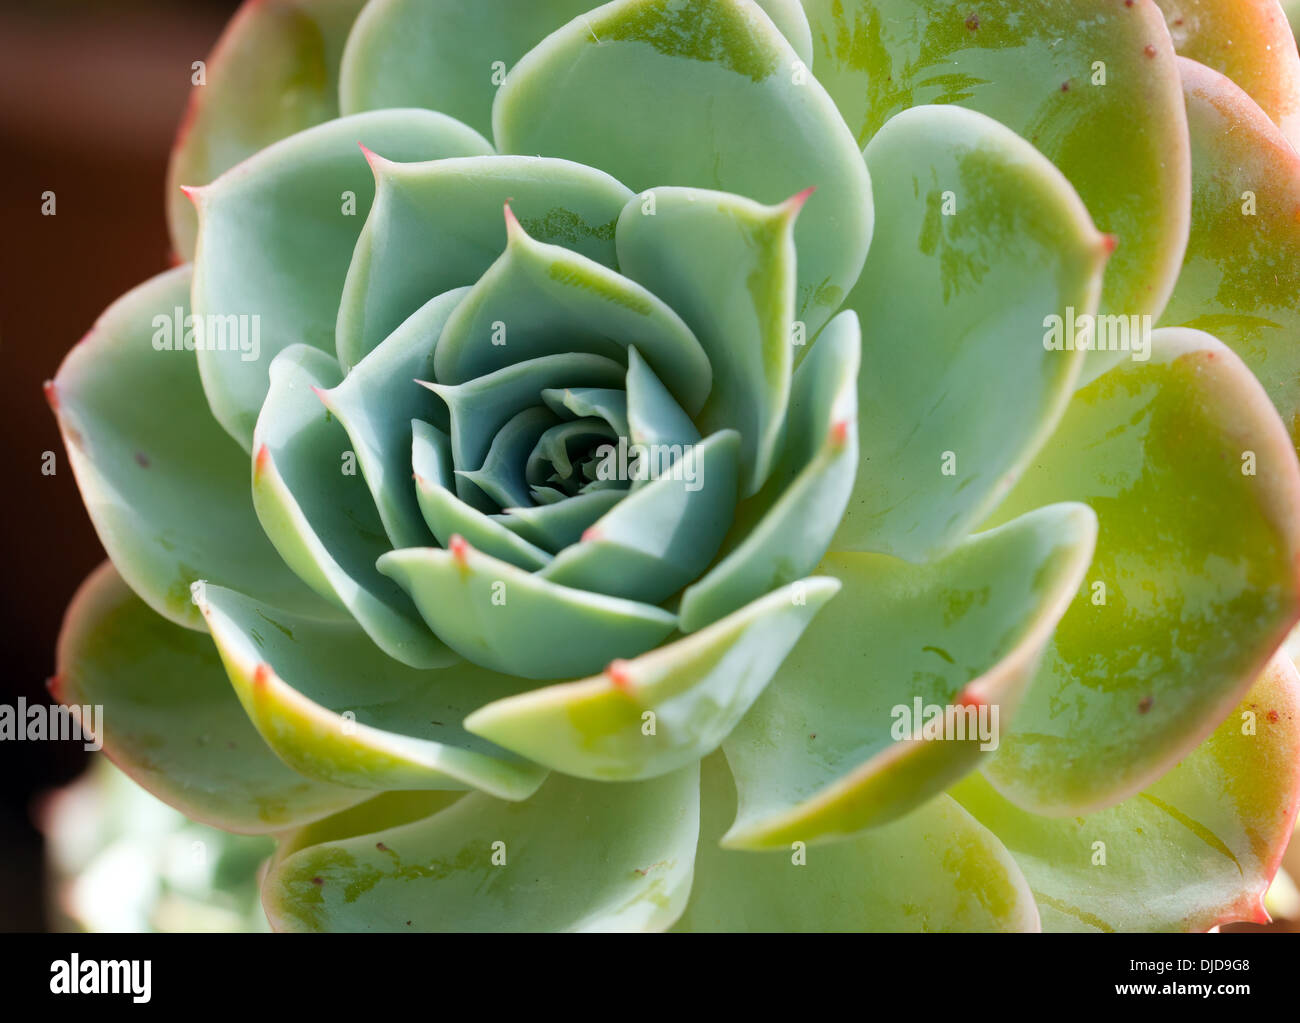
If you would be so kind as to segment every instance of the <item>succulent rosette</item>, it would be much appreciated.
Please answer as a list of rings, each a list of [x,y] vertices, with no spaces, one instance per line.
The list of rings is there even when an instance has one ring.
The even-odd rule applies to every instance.
[[[123,770],[192,819],[280,840],[261,891],[273,927],[341,930],[594,929],[1200,929],[1260,915],[1300,800],[1300,677],[1279,648],[1300,613],[1300,57],[1276,0],[620,0],[592,9],[585,0],[260,0],[237,14],[197,86],[169,170],[169,214],[180,264],[118,300],[66,360],[49,390],[88,509],[110,557],[69,608],[54,689],[63,702],[104,705],[104,749]]]

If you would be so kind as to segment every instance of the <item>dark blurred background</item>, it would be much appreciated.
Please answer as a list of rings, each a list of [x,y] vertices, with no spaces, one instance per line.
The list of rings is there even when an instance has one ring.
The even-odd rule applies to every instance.
[[[204,59],[238,0],[0,0],[0,359],[3,365],[0,416],[8,465],[4,501],[3,633],[0,703],[49,702],[43,683],[53,671],[55,641],[65,604],[83,577],[105,557],[80,501],[56,426],[41,390],[66,352],[118,294],[168,266],[170,256],[163,212],[164,173],[170,144],[188,94],[192,61]],[[79,774],[86,756],[78,743],[0,741],[0,930],[39,930],[45,927],[40,838],[32,822],[32,802],[40,793]],[[57,475],[45,477],[40,470],[44,451],[56,452]],[[42,193],[56,193],[57,215],[42,216]]]

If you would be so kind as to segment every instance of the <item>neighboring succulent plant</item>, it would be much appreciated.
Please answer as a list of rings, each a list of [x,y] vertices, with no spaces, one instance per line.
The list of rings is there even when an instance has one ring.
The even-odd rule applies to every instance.
[[[52,909],[59,929],[98,932],[165,932],[170,933],[264,931],[268,928],[259,899],[259,870],[275,846],[268,837],[233,834],[193,822],[153,797],[105,760],[97,759],[80,779],[47,795],[41,806],[38,820],[46,842]]]
[[[104,749],[132,777],[198,821],[281,837],[262,894],[273,926],[290,929],[1165,929],[1258,918],[1300,799],[1300,677],[1278,647],[1300,614],[1300,156],[1300,61],[1276,0],[1161,2],[1096,0],[619,0],[591,11],[579,0],[358,0],[260,0],[240,10],[197,87],[169,172],[178,267],[121,298],[66,360],[49,390],[84,497],[109,556],[68,609],[53,690],[64,703],[104,704]],[[658,476],[630,471],[628,447],[660,457]]]

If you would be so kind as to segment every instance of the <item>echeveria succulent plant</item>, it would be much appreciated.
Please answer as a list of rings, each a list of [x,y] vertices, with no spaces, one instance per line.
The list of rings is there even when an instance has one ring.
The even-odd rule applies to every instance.
[[[180,265],[119,299],[66,360],[49,390],[87,506],[111,559],[74,599],[60,643],[56,696],[104,707],[104,750],[131,776],[197,821],[280,838],[262,893],[272,925],[288,929],[1167,929],[1256,918],[1295,819],[1300,782],[1300,677],[1279,646],[1300,615],[1300,59],[1277,0],[618,0],[591,10],[586,0],[261,0],[244,6],[203,71],[171,163],[169,210]]]

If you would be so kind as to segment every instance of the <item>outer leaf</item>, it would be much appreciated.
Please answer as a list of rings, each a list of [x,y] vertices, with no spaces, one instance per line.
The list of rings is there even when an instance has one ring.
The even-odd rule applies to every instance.
[[[620,270],[665,300],[683,318],[705,350],[715,375],[713,388],[696,421],[705,434],[724,429],[737,429],[742,439],[742,497],[754,493],[770,473],[783,426],[790,387],[796,271],[795,220],[808,195],[801,193],[777,207],[766,207],[738,196],[695,189],[657,188],[652,210],[643,196],[632,200],[620,214],[616,237]]]
[[[192,259],[198,225],[194,210],[179,188],[207,184],[221,173],[274,142],[338,115],[338,70],[348,32],[366,0],[247,0],[233,17],[202,70],[204,79],[191,90],[188,107],[172,152],[167,174],[167,215],[173,246],[182,259]]]
[[[985,773],[1002,794],[1024,809],[1052,814],[1087,813],[1115,803],[1148,785],[1199,744],[1236,704],[1300,615],[1300,519],[1300,471],[1289,439],[1261,387],[1234,353],[1207,335],[1179,328],[1154,332],[1149,362],[1123,363],[1077,393],[1056,435],[997,515],[1002,520],[1048,501],[1075,499],[1090,502],[1101,521],[1097,549],[1088,579],[1060,624],[1012,730]]]
[[[209,402],[218,421],[247,448],[267,386],[268,366],[276,354],[292,343],[304,342],[332,354],[339,301],[356,241],[374,195],[374,182],[358,143],[402,161],[486,154],[492,147],[469,128],[443,115],[417,110],[387,110],[334,120],[275,143],[193,194],[201,216],[192,295],[195,313],[207,317],[251,316],[249,333],[256,329],[256,343],[239,350],[200,350],[199,364]]]
[[[812,578],[770,594],[705,629],[629,661],[616,662],[603,675],[536,690],[485,705],[466,720],[466,728],[558,771],[595,780],[625,780],[652,777],[673,771],[713,751],[742,718],[819,610],[840,588],[835,580]]]
[[[494,135],[500,152],[538,153],[568,158],[607,171],[635,190],[687,185],[735,193],[765,203],[777,203],[810,186],[819,188],[799,220],[795,235],[799,253],[796,313],[813,337],[839,305],[860,270],[871,234],[871,188],[859,149],[821,85],[761,11],[748,0],[614,0],[554,32],[513,68],[499,91],[493,111]]]
[[[1063,171],[1101,229],[1117,237],[1120,245],[1110,266],[1101,303],[1104,313],[1159,315],[1177,277],[1188,230],[1189,165],[1185,117],[1171,42],[1158,6],[1146,0],[980,0],[803,0],[813,32],[816,71],[863,146],[898,112],[921,104],[956,103],[993,117],[1039,149]],[[1115,359],[1097,352],[1088,372],[1099,373]]]
[[[1294,144],[1300,144],[1300,58],[1290,24],[1276,0],[1157,0],[1165,16],[1177,53],[1220,72],[1241,87]]]
[[[1033,512],[995,531],[977,535],[940,561],[917,567],[882,555],[840,554],[828,556],[820,568],[845,582],[846,595],[812,626],[750,712],[723,744],[739,788],[740,811],[723,844],[738,848],[772,848],[848,835],[899,817],[940,792],[989,756],[1012,717],[1054,628],[1084,576],[1096,534],[1096,516],[1084,505],[1060,505]],[[949,730],[931,739],[921,730],[932,708],[949,717]]]
[[[711,372],[707,356],[688,327],[669,306],[638,284],[575,252],[531,239],[507,206],[508,242],[505,251],[475,285],[446,326],[434,359],[439,382],[454,385],[517,363],[563,352],[594,353],[626,363],[626,348],[632,344],[667,384],[688,413],[697,413],[710,389]]]
[[[699,825],[699,772],[695,765],[645,783],[605,785],[552,776],[530,801],[513,805],[476,793],[425,819],[367,835],[312,846],[288,856],[271,871],[264,885],[264,902],[273,926],[280,930],[401,931],[590,931],[662,929],[672,923],[686,901]]]
[[[984,779],[974,774],[953,791],[957,799],[1002,838],[1028,878],[1047,930],[1201,930],[1240,920],[1267,922],[1261,899],[1279,863],[1300,803],[1300,676],[1288,659],[1281,655],[1272,661],[1235,712],[1227,716],[1210,738],[1152,786],[1113,808],[1085,817],[1049,819],[1022,811],[998,795]]]
[[[447,649],[427,631],[405,594],[375,569],[375,559],[391,548],[363,480],[344,473],[345,435],[313,391],[335,386],[339,381],[336,363],[324,353],[301,344],[285,350],[273,364],[271,388],[254,436],[257,449],[252,475],[253,504],[266,534],[289,566],[313,589],[351,614],[381,650],[405,664],[426,668],[454,660]]]
[[[316,781],[293,772],[268,749],[239,706],[207,636],[175,625],[156,614],[132,593],[108,561],[89,576],[70,603],[58,641],[57,673],[50,686],[54,696],[63,705],[101,706],[102,722],[83,716],[87,725],[102,724],[99,740],[114,763],[150,792],[193,819],[239,833],[266,833],[320,818],[361,800],[366,793]]]
[[[565,161],[522,156],[483,156],[403,165],[371,157],[376,183],[376,198],[356,246],[338,310],[337,341],[340,360],[345,367],[357,362],[433,294],[474,283],[499,256],[508,238],[500,210],[507,201],[531,235],[544,242],[559,244],[607,266],[615,267],[614,223],[631,193],[614,179],[598,171]]]
[[[484,554],[453,538],[450,550],[423,548],[392,551],[379,559],[378,568],[408,591],[433,631],[457,653],[485,667],[535,680],[594,673],[616,658],[633,657],[656,646],[674,629],[676,617],[654,606],[562,587]]]
[[[409,480],[411,472],[412,420],[425,417],[439,405],[417,382],[432,374],[434,346],[449,316],[470,289],[463,288],[441,294],[421,307],[347,375],[337,387],[319,392],[320,399],[346,429],[385,531],[395,547],[425,544],[430,538]]]
[[[424,107],[451,115],[485,134],[490,133],[492,104],[503,73],[549,33],[590,8],[592,0],[531,0],[523,5],[514,0],[372,0],[348,40],[341,73],[340,98],[344,113],[392,107]]]
[[[679,610],[680,629],[689,633],[729,613],[755,597],[809,573],[822,558],[848,501],[857,465],[856,399],[860,338],[857,316],[848,310],[832,320],[794,376],[784,444],[771,477],[760,492],[738,508],[732,535],[724,543],[725,556],[701,579],[685,589]]]
[[[790,852],[737,852],[720,848],[716,843],[734,814],[736,799],[724,758],[718,753],[702,762],[701,839],[690,902],[676,929],[696,931],[872,931],[876,932],[1038,930],[1038,917],[1029,888],[1011,856],[994,835],[944,795],[902,819],[847,841],[807,850],[805,864]]]
[[[1183,271],[1162,322],[1193,327],[1214,333],[1240,355],[1267,390],[1295,444],[1300,449],[1300,311],[1296,299],[1300,287],[1300,159],[1285,138],[1244,93],[1223,76],[1191,61],[1182,60],[1193,149],[1193,227]]]
[[[738,485],[740,445],[736,431],[726,430],[715,434],[684,453],[670,471],[626,497],[584,531],[581,541],[561,551],[538,575],[555,583],[653,604],[666,600],[698,575],[717,552],[734,513]]]
[[[83,498],[101,541],[131,587],[158,613],[187,628],[201,628],[201,619],[190,599],[190,585],[200,577],[253,589],[278,606],[327,615],[331,612],[289,571],[264,536],[247,496],[247,458],[208,414],[193,352],[183,348],[185,318],[189,315],[190,268],[182,267],[151,279],[117,300],[64,360],[54,381],[47,388]]]
[[[353,623],[321,623],[281,614],[257,600],[224,588],[205,585],[200,592],[202,610],[236,693],[263,738],[284,761],[305,775],[364,789],[480,789],[502,799],[526,799],[541,784],[546,771],[464,731],[461,720],[476,707],[520,691],[521,682],[461,662],[435,671],[418,671],[390,661]]]
[[[873,550],[919,561],[944,549],[972,530],[991,512],[1059,420],[1077,379],[1084,353],[1080,350],[1047,350],[1047,317],[1093,314],[1108,248],[1065,178],[1026,142],[988,117],[955,107],[922,107],[901,113],[877,133],[865,154],[880,194],[892,197],[880,210],[870,258],[847,304],[858,311],[865,332],[858,395],[858,434],[862,463],[845,516],[831,546],[833,550]],[[1014,400],[990,401],[995,392],[1015,396]]]

